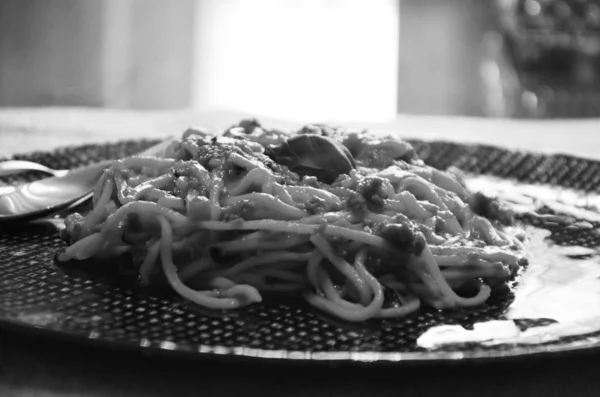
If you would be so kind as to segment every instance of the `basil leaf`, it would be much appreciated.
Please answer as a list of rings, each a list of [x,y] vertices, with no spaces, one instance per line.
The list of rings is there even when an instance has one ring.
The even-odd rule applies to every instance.
[[[301,134],[288,139],[279,146],[271,147],[267,148],[266,153],[270,158],[302,176],[308,175],[316,177],[323,182],[328,183],[332,183],[340,174],[346,174],[357,167],[355,161],[349,150],[342,144],[330,138],[318,135],[310,134]]]

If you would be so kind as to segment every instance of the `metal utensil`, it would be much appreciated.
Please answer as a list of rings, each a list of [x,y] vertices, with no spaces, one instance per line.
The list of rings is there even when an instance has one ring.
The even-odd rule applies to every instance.
[[[45,166],[41,164],[29,161],[21,160],[9,160],[7,161],[0,162],[0,176],[6,176],[29,171],[38,171],[46,173],[54,176],[59,177],[66,175],[70,170],[56,170]]]
[[[62,176],[56,176],[24,184],[14,188],[9,188],[9,192],[0,196],[0,222],[15,221],[28,221],[50,215],[73,205],[77,205],[90,198],[94,187],[105,169],[112,164],[113,160],[108,160],[72,170]],[[138,154],[140,156],[161,156],[173,139],[168,139]]]

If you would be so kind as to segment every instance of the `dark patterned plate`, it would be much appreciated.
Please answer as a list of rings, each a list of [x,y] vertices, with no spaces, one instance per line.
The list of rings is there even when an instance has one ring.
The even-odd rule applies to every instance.
[[[311,360],[343,362],[354,361],[400,362],[496,358],[588,349],[600,346],[600,324],[592,312],[575,317],[564,314],[587,303],[585,295],[571,293],[576,290],[595,294],[595,248],[600,245],[599,222],[593,221],[584,228],[575,228],[557,224],[546,225],[544,231],[555,244],[537,251],[518,286],[495,292],[484,307],[469,311],[447,312],[424,309],[404,319],[353,324],[340,322],[310,308],[301,299],[269,299],[238,311],[225,313],[203,310],[167,293],[152,293],[69,266],[57,267],[53,256],[65,246],[50,223],[23,225],[0,224],[0,325],[25,327],[80,340],[119,347],[141,348],[145,351],[177,353],[195,357],[222,355],[268,359]],[[492,175],[518,183],[545,184],[551,189],[568,188],[593,194],[600,185],[600,163],[561,155],[552,156],[515,152],[487,146],[471,146],[442,142],[425,143],[414,141],[415,146],[433,167],[444,168],[453,165],[475,175]],[[15,157],[36,161],[55,168],[67,168],[107,158],[116,158],[139,151],[155,143],[151,141],[127,141],[103,146],[91,145],[65,149],[49,153],[34,153]],[[558,292],[548,298],[534,295],[545,287]],[[533,218],[521,217],[522,224],[541,227]],[[23,178],[30,180],[40,176],[31,173]],[[561,246],[575,248],[568,252],[559,250]],[[19,183],[15,178],[0,183]],[[554,271],[558,268],[569,271],[565,274]]]

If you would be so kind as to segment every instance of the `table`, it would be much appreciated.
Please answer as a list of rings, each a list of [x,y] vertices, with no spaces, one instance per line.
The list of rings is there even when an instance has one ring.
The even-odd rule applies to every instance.
[[[112,350],[26,333],[16,329],[0,328],[0,396],[219,396],[250,395],[345,396],[398,394],[426,396],[451,393],[463,396],[497,396],[514,395],[539,396],[600,396],[600,378],[597,374],[600,352],[596,351],[576,354],[482,363],[460,363],[436,365],[390,365],[379,367],[364,365],[337,367],[327,365],[277,364],[184,359],[175,357],[147,356],[138,352]],[[0,111],[0,156],[73,144],[112,141],[120,139],[177,135],[189,124],[200,124],[216,128],[226,127],[245,115],[239,113],[223,111],[199,114],[188,112],[137,112],[82,109],[8,109]],[[383,131],[399,131],[402,135],[483,143],[548,152],[567,152],[587,157],[599,157],[596,148],[600,140],[600,120],[547,122],[448,118],[420,118],[404,116],[387,123],[371,125],[356,124],[350,127],[367,127]],[[299,124],[261,117],[265,124],[284,128]]]

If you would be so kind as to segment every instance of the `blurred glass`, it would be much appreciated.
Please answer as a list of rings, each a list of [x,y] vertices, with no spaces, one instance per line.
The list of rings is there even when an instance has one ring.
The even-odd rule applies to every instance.
[[[486,37],[487,53],[482,65],[482,74],[486,83],[489,115],[530,118],[577,118],[600,117],[600,0],[497,0],[496,4],[498,12],[498,30]]]

